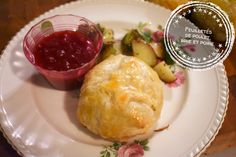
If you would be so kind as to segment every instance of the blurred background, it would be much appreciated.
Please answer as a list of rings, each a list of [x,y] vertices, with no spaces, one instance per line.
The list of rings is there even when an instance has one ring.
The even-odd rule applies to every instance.
[[[234,26],[236,26],[236,0],[197,0],[200,1],[207,2],[211,2],[218,5],[219,6],[228,14],[231,21],[233,22]],[[180,5],[188,2],[192,0],[147,0],[147,1],[164,6],[164,7],[172,10],[176,8],[176,7]]]

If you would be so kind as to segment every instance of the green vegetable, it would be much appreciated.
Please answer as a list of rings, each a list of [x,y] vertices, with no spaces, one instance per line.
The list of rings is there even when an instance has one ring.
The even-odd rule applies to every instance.
[[[115,41],[114,37],[114,33],[112,29],[106,28],[99,24],[97,24],[98,29],[102,32],[103,36],[103,43],[106,45],[113,44]]]
[[[110,44],[114,43],[115,39],[114,38],[114,33],[112,29],[105,29],[103,33],[103,43],[106,44]]]
[[[138,29],[133,29],[129,31],[123,38],[121,42],[121,49],[123,53],[123,54],[128,55],[132,55],[132,41],[137,39],[140,38],[141,38],[141,37],[138,31],[136,30]]]
[[[112,46],[114,45],[108,45],[104,47],[102,51],[102,60],[103,60],[107,58],[112,55],[115,55],[116,53],[116,49]]]
[[[150,23],[144,23],[140,22],[138,25],[138,31],[143,40],[144,40],[148,43],[150,43],[152,41],[151,34],[151,30],[146,27],[150,25]]]
[[[143,39],[148,43],[150,43],[152,40],[151,36],[151,32],[142,32],[142,34],[141,34]]]
[[[171,65],[175,64],[175,60],[174,62],[173,60],[170,56],[166,49],[164,42],[164,40],[161,40],[161,44],[163,45],[164,51],[164,62],[165,60],[166,64]]]
[[[171,65],[175,64],[175,63],[171,57],[170,57],[169,53],[165,51],[164,57],[164,61],[169,65]]]
[[[116,41],[113,45],[113,47],[116,51],[116,54],[121,54],[122,53],[121,48],[121,42],[120,41]]]
[[[145,151],[151,150],[150,149],[148,145],[149,142],[148,139],[146,139],[142,141],[135,140],[135,143],[141,145]]]
[[[101,24],[98,23],[97,26],[98,29],[103,33],[105,29],[102,25],[101,27]]]
[[[113,45],[104,45],[101,52],[100,53],[97,60],[97,63],[99,63],[107,58],[112,55],[116,55],[116,51],[117,52]]]
[[[151,25],[151,23],[145,22],[139,22],[138,27],[139,30],[142,30],[146,27],[150,25]]]

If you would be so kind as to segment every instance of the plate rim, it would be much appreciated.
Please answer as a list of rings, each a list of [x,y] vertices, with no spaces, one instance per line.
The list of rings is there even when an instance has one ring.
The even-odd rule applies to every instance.
[[[229,96],[229,85],[228,80],[227,73],[225,69],[224,65],[221,61],[215,68],[213,68],[217,74],[218,84],[219,89],[218,95],[219,93],[218,101],[218,105],[216,110],[214,114],[218,114],[218,118],[220,115],[221,119],[219,120],[218,121],[217,117],[211,117],[214,118],[212,122],[209,124],[212,124],[212,126],[208,128],[199,141],[198,144],[194,144],[193,147],[196,145],[196,147],[191,149],[191,151],[188,156],[189,157],[199,157],[211,144],[214,140],[223,124],[226,114],[228,108]],[[205,138],[206,139],[209,139],[205,145],[201,148],[200,144],[204,143]],[[196,151],[196,153],[195,154],[192,152]],[[214,125],[216,122],[217,126]],[[210,135],[210,137],[207,136]],[[223,112],[222,110],[223,108]]]
[[[210,145],[215,138],[223,124],[227,109],[228,109],[229,87],[228,80],[225,68],[222,62],[219,65],[214,68],[217,73],[218,77],[218,84],[220,84],[221,85],[219,90],[220,100],[218,100],[218,107],[224,107],[222,113],[220,113],[221,118],[218,122],[215,116],[215,118],[214,122],[216,122],[217,121],[217,126],[212,133],[211,130],[207,133],[203,134],[203,136],[199,141],[195,148],[191,148],[191,150],[188,156],[195,157],[199,157]],[[76,0],[78,1],[73,1],[62,4],[51,9],[41,14],[35,18],[33,19],[19,30],[9,41],[0,55],[0,74],[1,72],[4,64],[3,63],[8,52],[7,52],[12,46],[15,42],[19,40],[22,36],[33,24],[42,19],[46,17],[52,13],[56,11],[70,6],[78,3],[78,5],[82,3],[93,2],[95,3],[101,1],[111,3],[113,2],[109,0]],[[17,144],[13,142],[15,138],[11,136],[10,131],[11,133],[10,128],[6,124],[2,124],[3,120],[3,112],[1,108],[0,109],[0,130],[7,141],[17,153],[21,156],[25,156],[26,151],[28,153],[27,148],[19,146],[19,143]],[[141,0],[126,0],[127,3],[140,3],[141,5],[157,7],[170,11],[170,10],[163,7],[147,1]],[[209,139],[205,145],[201,148],[200,149],[199,143],[200,143],[207,138]],[[212,134],[210,138],[206,135],[210,133],[211,134]],[[122,3],[122,1],[117,1],[117,3]],[[217,113],[219,114],[218,108],[216,112]],[[224,90],[223,92],[221,89],[222,87]],[[2,100],[2,96],[0,99]],[[213,127],[215,126],[210,126]]]

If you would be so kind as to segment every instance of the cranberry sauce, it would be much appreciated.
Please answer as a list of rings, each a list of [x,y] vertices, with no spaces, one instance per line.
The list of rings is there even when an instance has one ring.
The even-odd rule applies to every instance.
[[[51,70],[62,71],[66,71],[68,70],[77,68],[82,66],[92,60],[96,54],[96,48],[92,43],[86,36],[79,32],[73,31],[62,31],[60,32],[55,32],[44,38],[37,43],[34,50],[35,61],[37,65],[45,69]]]

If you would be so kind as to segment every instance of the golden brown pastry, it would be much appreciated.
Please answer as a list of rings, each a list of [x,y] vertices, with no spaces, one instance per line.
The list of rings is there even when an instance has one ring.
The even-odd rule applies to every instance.
[[[141,137],[145,137],[151,133],[152,133],[161,112],[163,100],[163,93],[162,84],[156,72],[154,71],[142,61],[137,58],[123,55],[119,55],[115,56],[112,56],[94,67],[86,76],[82,87],[78,104],[77,115],[78,120],[92,132],[101,136],[104,138],[119,141],[127,141],[131,139],[137,139]]]

